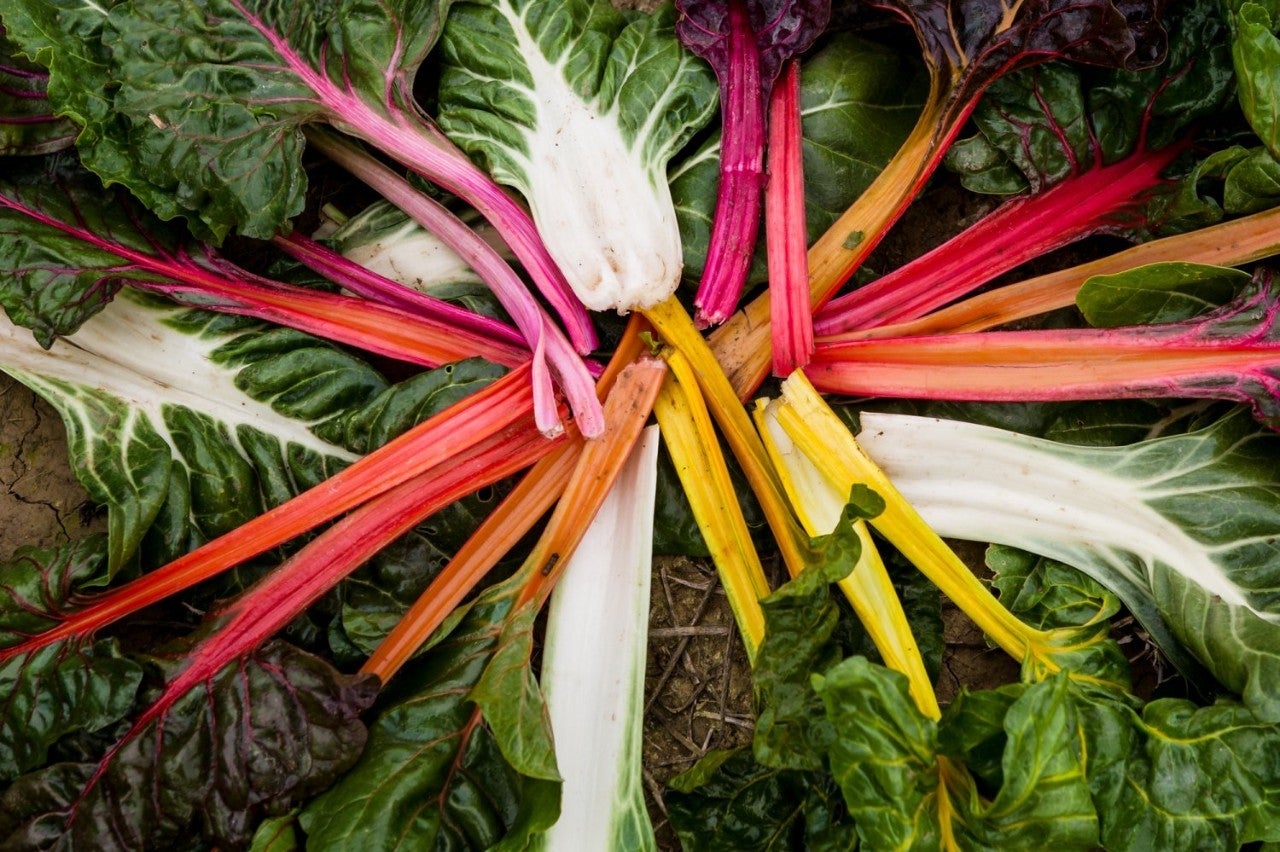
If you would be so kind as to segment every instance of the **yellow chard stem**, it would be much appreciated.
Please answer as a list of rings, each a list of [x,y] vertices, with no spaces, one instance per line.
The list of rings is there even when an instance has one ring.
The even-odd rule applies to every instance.
[[[865,522],[859,519],[854,526],[861,544],[861,553],[858,563],[838,584],[888,666],[907,676],[911,695],[922,714],[937,721],[941,714],[935,693],[903,607]],[[805,455],[797,450],[787,434],[780,427],[775,416],[778,405],[758,400],[755,412],[757,426],[789,496],[810,536],[829,534],[838,521],[848,494],[847,489],[842,496]],[[848,435],[847,430],[840,426],[840,432]]]
[[[810,304],[815,309],[827,301],[866,259],[880,239],[907,206],[924,180],[940,141],[937,137],[938,121],[946,110],[945,89],[935,84],[917,122],[905,142],[868,188],[808,250]],[[749,398],[769,373],[771,358],[771,308],[767,291],[753,300],[710,335],[711,347],[740,400]]]
[[[876,465],[799,371],[783,382],[783,399],[777,410],[778,423],[838,491],[847,491],[856,483],[864,483],[886,501],[885,511],[870,522],[978,625],[999,646],[1020,662],[1035,657],[1042,668],[1051,671],[1057,668],[1046,652],[1052,644],[1046,633],[1029,627],[1008,611],[974,575],[958,556],[934,533]]]
[[[645,311],[645,316],[667,343],[682,354],[691,371],[687,384],[696,381],[705,402],[741,467],[774,535],[782,558],[792,576],[796,576],[806,565],[806,541],[784,494],[784,490],[761,440],[729,381],[706,342],[683,307],[673,297]]]
[[[740,508],[710,419],[687,360],[679,351],[672,351],[666,357],[670,372],[656,400],[654,413],[697,522],[716,566],[749,656],[753,662],[764,635],[764,616],[758,600],[769,593],[769,587]]]

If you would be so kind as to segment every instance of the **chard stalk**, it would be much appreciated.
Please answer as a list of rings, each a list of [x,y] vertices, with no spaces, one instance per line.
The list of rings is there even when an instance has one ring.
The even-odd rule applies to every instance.
[[[562,320],[579,353],[593,351],[598,341],[588,315],[544,245],[529,214],[416,109],[406,109],[388,101],[384,115],[369,106],[356,91],[340,88],[331,79],[319,74],[272,32],[246,12],[249,18],[277,48],[296,73],[312,87],[320,103],[332,113],[335,126],[355,133],[405,166],[469,203],[497,228]],[[308,137],[314,145],[320,134],[310,131]]]
[[[1161,183],[1160,173],[1187,145],[1177,143],[1153,152],[1141,147],[1127,157],[1109,165],[1099,163],[1039,193],[1015,197],[966,230],[931,251],[864,286],[830,301],[813,321],[816,334],[827,335],[913,320],[961,297],[1002,274],[1030,260],[1111,226],[1146,201],[1151,191]]]
[[[421,315],[435,317],[455,328],[466,330],[525,349],[525,339],[518,331],[505,323],[479,314],[406,286],[381,275],[298,232],[275,237],[273,243],[292,257],[328,279],[363,298]]]
[[[569,433],[566,439],[536,464],[477,528],[362,666],[361,672],[377,675],[384,684],[424,645],[470,592],[558,501],[579,461],[584,442],[580,434]],[[642,351],[641,330],[644,324],[639,314],[633,314],[608,366],[597,385],[597,392],[604,397],[609,393],[624,368],[639,358]]]
[[[1069,631],[1047,631],[1031,628],[1007,610],[949,547],[932,531],[833,413],[799,370],[783,383],[783,395],[774,408],[777,422],[798,448],[815,465],[837,493],[847,493],[856,484],[863,483],[886,500],[884,512],[869,522],[969,617],[997,645],[1023,664],[1024,672],[1038,678],[1062,669],[1057,656],[1074,651],[1090,641]]]
[[[575,414],[578,429],[587,437],[597,436],[603,427],[602,414],[590,373],[568,340],[537,303],[513,270],[495,249],[452,213],[355,145],[328,133],[312,131],[309,137],[324,153],[356,177],[376,190],[426,229],[435,233],[458,253],[487,283],[496,297],[524,335],[534,354],[535,410],[538,414],[539,428],[549,435],[555,435],[560,428],[551,383],[551,373],[555,375]]]
[[[783,378],[808,363],[813,351],[814,324],[808,301],[808,277],[801,122],[800,117],[800,72],[798,60],[790,59],[770,98],[769,145],[768,149],[769,179],[765,192],[767,257],[770,288],[777,314],[773,327],[773,374]]]
[[[319,485],[156,570],[91,600],[85,607],[71,614],[60,624],[17,645],[0,650],[0,661],[79,635],[88,635],[115,621],[263,553],[353,509],[387,491],[443,465],[489,440],[492,435],[510,441],[521,434],[521,422],[533,409],[525,368],[517,369],[367,455]],[[542,453],[554,448],[553,442],[543,442]]]
[[[1280,362],[1280,341],[1277,337],[1277,315],[1280,307],[1267,276],[1234,301],[1200,318],[1164,324],[1115,328],[1000,331],[922,337],[848,340],[838,337],[821,340],[808,372],[815,387],[826,393],[962,400],[1015,401],[1182,397],[1227,399],[1252,405],[1260,420],[1277,423]]]
[[[1149,264],[1177,261],[1222,266],[1238,266],[1280,253],[1280,238],[1275,233],[1280,220],[1280,207],[1254,214],[1193,231],[1143,243],[1106,257],[1002,287],[969,298],[916,319],[856,332],[862,337],[901,337],[979,331],[1073,305],[1081,285],[1091,277],[1118,273]]]
[[[904,610],[865,521],[859,519],[853,524],[861,544],[859,561],[838,584],[887,665],[907,676],[912,697],[921,713],[936,721],[941,715],[935,693]],[[759,399],[754,412],[757,425],[792,502],[808,534],[814,537],[831,533],[839,522],[845,501],[819,469],[818,465],[829,463],[826,453],[816,463],[797,450],[793,441],[779,425],[774,405]],[[838,444],[843,438],[829,435],[832,444]]]
[[[923,185],[941,157],[941,151],[933,158],[934,166],[925,168],[933,150],[934,121],[944,113],[936,95],[931,93],[914,128],[900,149],[854,204],[810,247],[807,257],[809,274],[809,303],[811,311],[819,308],[858,268]],[[766,292],[753,300],[710,335],[710,344],[740,399],[750,398],[768,373],[771,359],[772,313],[770,295]]]
[[[345,296],[317,292],[255,276],[231,264],[207,247],[201,247],[198,257],[183,249],[168,249],[153,240],[147,252],[95,232],[80,222],[63,221],[29,204],[18,195],[0,194],[0,206],[70,237],[119,260],[119,266],[103,277],[180,298],[199,307],[261,318],[393,358],[432,367],[480,354],[511,367],[528,359],[528,353],[505,340],[395,308]]]
[[[769,456],[750,419],[708,346],[681,305],[673,298],[645,312],[646,316],[666,342],[680,352],[689,365],[689,378],[696,382],[700,393],[741,467],[753,492],[757,497],[789,572],[795,577],[807,564],[807,543],[787,502],[781,482],[770,461]]]
[[[656,841],[645,808],[641,758],[647,635],[649,614],[654,507],[657,477],[658,427],[646,428],[553,593],[549,608],[540,679],[553,731],[570,733],[555,740],[556,763],[564,779],[560,817],[535,848],[550,850],[609,849],[656,850]]]
[[[727,0],[727,62],[723,69],[717,68],[721,83],[722,144],[719,186],[706,263],[695,301],[699,327],[718,325],[732,313],[741,295],[757,237],[760,213],[760,192],[764,182],[762,163],[765,140],[765,121],[759,51],[745,0]]]
[[[671,373],[656,401],[654,412],[696,521],[710,552],[750,659],[754,659],[764,634],[764,617],[759,601],[769,593],[769,587],[740,507],[712,425],[691,367],[680,352],[668,353],[667,358]]]

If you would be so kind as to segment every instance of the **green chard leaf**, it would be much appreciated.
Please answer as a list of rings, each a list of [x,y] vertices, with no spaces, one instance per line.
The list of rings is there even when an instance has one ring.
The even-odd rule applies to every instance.
[[[25,155],[31,156],[53,153],[74,144],[76,129],[74,123],[56,116],[47,96],[48,75],[42,67],[18,55],[18,48],[8,36],[0,23],[0,156]]]
[[[164,562],[321,482],[346,464],[500,375],[502,370],[477,359],[439,368],[393,386],[361,360],[303,333],[182,307],[124,290],[108,308],[48,351],[39,349],[25,332],[6,323],[0,368],[39,393],[63,415],[76,474],[94,499],[108,505],[113,573],[145,542],[150,561]],[[436,527],[455,531],[474,524],[477,511],[473,502],[446,513]],[[138,339],[151,341],[146,351],[135,347]]]
[[[1240,409],[1201,429],[1117,447],[1070,446],[971,424],[863,413],[860,441],[932,527],[944,536],[1005,544],[1060,561],[1083,571],[1120,598],[1175,665],[1193,672],[1204,666],[1263,720],[1280,719],[1280,655],[1280,614],[1276,597],[1280,522],[1279,444],[1274,434],[1258,428]],[[944,497],[950,481],[965,495],[964,507]]]
[[[964,186],[979,193],[1012,194],[1028,188],[1037,193],[1070,177],[1148,150],[1154,152],[1178,143],[1194,123],[1219,112],[1232,96],[1234,80],[1226,22],[1216,0],[1183,3],[1177,16],[1169,20],[1169,51],[1160,65],[1140,71],[1086,69],[1062,63],[1052,63],[999,78],[984,93],[972,117],[980,133],[956,143],[948,155],[947,166],[961,174]]]
[[[302,20],[292,4],[211,2],[80,4],[19,1],[6,8],[6,26],[24,50],[51,69],[50,99],[85,129],[78,143],[86,165],[108,182],[124,184],[163,220],[183,215],[198,235],[219,242],[233,227],[248,235],[270,238],[302,209],[307,182],[300,158],[304,143],[301,128],[311,122],[348,120],[359,127],[409,106],[407,93],[419,63],[435,42],[446,2],[375,4],[360,0],[320,6]]]
[[[710,752],[690,769],[673,779],[663,797],[670,819],[685,852],[790,852],[794,850],[853,850],[858,840],[834,783],[826,773],[769,768],[753,761],[751,750],[745,749]]]
[[[1159,699],[1138,710],[1110,696],[1078,689],[1075,700],[1093,794],[1101,822],[1101,845],[1108,850],[1215,848],[1238,848],[1247,841],[1280,839],[1275,801],[1280,778],[1275,725],[1263,722],[1241,705],[1226,701],[1202,708],[1182,699]]]
[[[0,761],[0,783],[46,763],[49,748],[63,737],[76,731],[97,732],[121,720],[130,710],[142,678],[142,667],[122,655],[115,639],[104,639],[93,642],[64,641],[5,661],[0,667]],[[58,622],[58,614],[74,595],[85,593],[105,582],[105,542],[100,535],[57,549],[23,548],[0,567],[0,645],[10,647]]]
[[[572,0],[551,7],[526,0],[454,2],[444,32],[438,122],[451,139],[484,164],[499,182],[515,188],[527,199],[540,232],[585,306],[597,310],[652,306],[672,293],[680,279],[682,248],[666,172],[668,162],[713,115],[717,102],[715,79],[706,65],[682,48],[674,33],[675,12],[668,4],[651,15],[627,16],[601,0]]]
[[[964,847],[1009,848],[1050,846],[1086,850],[1096,841],[1098,827],[1076,740],[1074,709],[1068,699],[1069,679],[1063,674],[1029,687],[1009,705],[1001,723],[1006,739],[1002,755],[1003,783],[990,801],[979,796],[972,778],[960,762],[939,753],[939,725],[921,715],[910,698],[904,677],[854,656],[814,680],[838,737],[830,751],[831,771],[840,785],[862,842],[873,848],[937,848],[948,838]]]
[[[61,845],[108,850],[131,850],[189,845],[195,837],[223,847],[246,847],[261,817],[284,814],[293,805],[327,787],[355,761],[365,741],[365,727],[357,717],[377,695],[372,680],[337,673],[327,662],[275,641],[245,659],[229,665],[123,744],[104,765],[60,763],[16,780],[0,798],[0,836],[6,850],[44,849],[54,837]],[[153,659],[161,671],[173,668],[172,658]]]
[[[1273,8],[1254,2],[1226,3],[1231,10],[1232,56],[1238,81],[1237,88],[1239,102],[1247,120],[1272,157],[1280,158],[1280,111],[1277,107],[1275,93],[1280,90],[1280,40],[1274,32]]]
[[[1251,279],[1249,274],[1238,269],[1183,262],[1170,262],[1147,265],[1112,275],[1095,276],[1085,281],[1077,295],[1077,305],[1093,327],[1114,327],[1172,322],[1193,318],[1225,305],[1241,292]]]
[[[521,848],[531,835],[548,827],[559,814],[559,781],[522,774],[515,766],[531,767],[543,776],[548,775],[545,759],[551,748],[550,733],[536,721],[519,715],[529,707],[525,690],[496,697],[491,687],[513,673],[522,680],[528,668],[502,665],[498,658],[506,630],[505,653],[519,657],[519,637],[525,633],[513,604],[517,586],[509,582],[487,590],[471,606],[450,634],[397,676],[370,731],[369,742],[359,762],[333,788],[309,804],[301,816],[308,849],[393,848],[409,838],[416,848]],[[487,680],[477,699],[487,702],[487,711],[510,726],[497,736],[485,722],[471,693]]]

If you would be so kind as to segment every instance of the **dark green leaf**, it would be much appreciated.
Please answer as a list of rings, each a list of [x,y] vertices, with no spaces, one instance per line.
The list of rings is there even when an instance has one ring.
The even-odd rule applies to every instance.
[[[66,641],[7,659],[0,666],[0,775],[0,781],[10,780],[45,763],[49,748],[61,738],[76,731],[98,732],[123,718],[131,708],[142,677],[142,668],[121,654],[114,639],[88,643]],[[106,580],[104,539],[97,536],[55,550],[24,548],[0,567],[0,646],[9,647],[19,643],[26,637],[57,625],[60,613],[74,595],[86,593]]]
[[[795,850],[852,850],[857,846],[856,834],[847,817],[838,791],[824,773],[772,769],[753,762],[750,750],[710,752],[692,768],[673,779],[664,799],[670,819],[685,852],[791,852]]]
[[[909,696],[905,677],[854,656],[814,680],[839,737],[830,751],[830,765],[864,844],[874,848],[937,848],[945,831],[958,837],[962,846],[993,848],[1060,847],[1070,849],[1088,849],[1097,838],[1097,822],[1079,754],[1074,706],[1068,699],[1069,679],[1062,675],[1028,687],[1008,706],[1001,722],[1005,740],[1001,758],[1002,784],[990,801],[980,798],[969,774],[954,760],[938,757],[941,739],[937,724],[921,715]],[[978,741],[991,739],[991,725]],[[964,721],[967,714],[958,714],[947,719]]]
[[[1132,704],[1110,694],[1076,687],[1073,695],[1094,800],[1101,819],[1101,845],[1117,852],[1153,849],[1234,849],[1251,840],[1280,840],[1280,816],[1275,805],[1280,784],[1280,745],[1275,725],[1262,722],[1242,706],[1228,701],[1202,708],[1180,699],[1159,699],[1137,712]]]
[[[18,49],[0,24],[0,156],[25,155],[31,156],[51,153],[68,147],[74,143],[76,128],[72,122],[56,117],[46,94],[48,77],[43,68],[18,55]]]
[[[1280,40],[1274,35],[1272,13],[1259,3],[1245,2],[1237,7],[1230,18],[1232,34],[1232,54],[1238,80],[1238,97],[1246,119],[1273,157],[1280,157],[1280,107],[1277,103],[1276,93],[1280,91]]]
[[[357,715],[370,704],[377,693],[371,680],[338,674],[325,662],[276,641],[242,661],[229,665],[115,750],[101,775],[91,778],[93,765],[59,764],[18,780],[0,799],[0,831],[5,849],[42,849],[53,835],[66,847],[130,850],[191,845],[193,837],[233,848],[247,845],[260,818],[285,813],[296,803],[325,788],[354,762],[365,741],[365,729]]]
[[[488,849],[506,840],[516,846],[554,821],[559,812],[559,783],[524,777],[509,765],[477,707],[468,697],[493,659],[505,619],[511,615],[515,586],[509,583],[484,592],[449,635],[397,676],[392,695],[371,727],[369,742],[360,761],[335,787],[311,803],[303,813],[302,824],[308,835],[308,850],[347,850],[358,844],[364,848],[394,848],[407,841],[417,848],[452,849]]]
[[[1036,629],[1083,626],[1107,621],[1120,610],[1119,599],[1091,578],[1066,564],[1007,547],[993,545],[987,550],[986,563],[996,574],[992,582],[999,594],[1001,603],[1024,622]]]

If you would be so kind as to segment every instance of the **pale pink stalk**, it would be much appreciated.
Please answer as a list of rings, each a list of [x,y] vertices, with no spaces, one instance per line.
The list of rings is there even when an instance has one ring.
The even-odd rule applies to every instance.
[[[536,302],[513,270],[496,250],[441,204],[415,189],[391,169],[378,162],[358,147],[331,134],[312,132],[310,139],[330,158],[392,202],[420,225],[438,236],[457,253],[488,285],[525,337],[534,354],[532,375],[539,428],[549,435],[557,433],[562,427],[559,423],[551,380],[552,370],[574,412],[579,431],[585,436],[594,438],[603,428],[603,412],[596,394],[591,373],[564,336]]]

